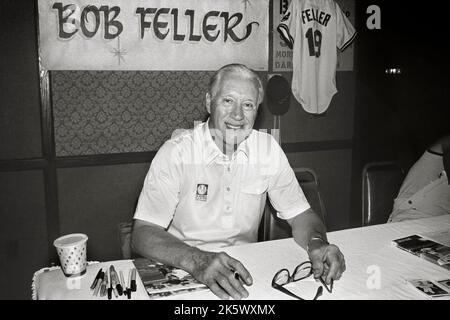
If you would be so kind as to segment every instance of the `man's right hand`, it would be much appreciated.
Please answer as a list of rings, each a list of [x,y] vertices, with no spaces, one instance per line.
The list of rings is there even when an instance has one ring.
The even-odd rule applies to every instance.
[[[137,253],[144,257],[155,260],[168,265],[183,269],[191,274],[199,281],[209,287],[214,294],[223,299],[228,299],[231,297],[235,299],[240,299],[248,297],[248,293],[243,284],[251,285],[253,281],[251,275],[243,265],[237,260],[222,252],[220,253],[207,252],[188,245],[169,233],[163,228],[157,225],[141,220],[135,220],[135,224],[133,229],[132,242],[133,249]],[[238,279],[234,276],[238,274]]]
[[[199,281],[207,285],[214,294],[220,298],[226,300],[231,297],[238,300],[249,296],[248,291],[244,288],[244,284],[250,286],[253,281],[251,275],[242,263],[223,252],[217,253],[198,250],[191,256],[192,262],[190,273]]]

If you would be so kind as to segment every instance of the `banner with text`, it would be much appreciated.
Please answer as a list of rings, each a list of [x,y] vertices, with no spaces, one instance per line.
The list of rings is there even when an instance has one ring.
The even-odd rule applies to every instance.
[[[256,70],[268,70],[269,0],[108,0],[38,0],[39,11],[40,57],[44,68],[50,70],[215,70],[228,63],[242,63]]]
[[[293,50],[289,49],[278,33],[277,28],[281,20],[281,18],[287,10],[291,0],[273,0],[273,58],[272,72],[279,72],[286,71],[288,72],[293,70],[292,61]],[[353,71],[353,63],[354,41],[342,52],[338,50],[337,71]],[[355,25],[355,0],[335,0],[351,22],[354,27]]]

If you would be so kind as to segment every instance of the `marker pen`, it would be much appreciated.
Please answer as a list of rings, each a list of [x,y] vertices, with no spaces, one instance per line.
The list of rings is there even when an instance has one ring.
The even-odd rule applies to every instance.
[[[128,278],[127,295],[127,299],[131,299],[131,291],[132,293],[131,286],[132,270],[133,269],[130,269]]]
[[[117,299],[118,295],[122,295],[123,291],[119,278],[115,269],[113,265],[110,266],[110,271],[113,288],[116,297]]]
[[[126,285],[124,279],[123,273],[121,269],[119,272],[121,285],[124,292],[126,291]]]
[[[107,287],[108,275],[108,271],[106,270],[104,274],[103,279],[101,286],[100,292],[100,296],[103,297],[106,295]]]
[[[133,292],[135,292],[137,290],[136,279],[136,269],[134,268],[132,269],[131,278],[131,285],[130,287]]]
[[[106,286],[108,287],[107,292],[108,300],[111,300],[112,296],[112,283],[110,278],[108,283],[108,279],[107,277],[107,282]],[[111,276],[110,272],[109,275],[110,276]],[[109,288],[108,286],[109,284]]]
[[[96,296],[97,296],[100,290],[103,280],[104,276],[104,272],[102,270],[99,278],[96,284],[93,295]]]
[[[91,290],[94,290],[98,282],[102,277],[102,268],[100,268],[93,282],[90,287]]]
[[[118,297],[118,293],[117,288],[118,281],[117,274],[115,270],[113,265],[111,265],[110,268],[111,286],[112,289],[116,298]]]

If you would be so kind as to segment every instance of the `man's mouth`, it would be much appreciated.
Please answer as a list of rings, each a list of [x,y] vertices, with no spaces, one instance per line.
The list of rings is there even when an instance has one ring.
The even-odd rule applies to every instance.
[[[243,124],[238,125],[227,123],[226,124],[227,129],[237,130],[242,129],[243,129],[244,124],[243,126]]]

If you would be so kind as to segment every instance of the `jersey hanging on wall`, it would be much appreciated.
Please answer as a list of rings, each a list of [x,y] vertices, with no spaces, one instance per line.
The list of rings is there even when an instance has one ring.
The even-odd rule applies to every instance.
[[[318,114],[325,112],[329,105],[333,96],[337,92],[335,78],[337,59],[337,49],[342,51],[352,42],[356,35],[355,29],[342,11],[338,4],[333,0],[292,0],[277,29],[284,40],[293,51],[293,68],[292,91],[295,97],[308,113]]]

